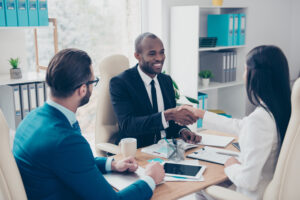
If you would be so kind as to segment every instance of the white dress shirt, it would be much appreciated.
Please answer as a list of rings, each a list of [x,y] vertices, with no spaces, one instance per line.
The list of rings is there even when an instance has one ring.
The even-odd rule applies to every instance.
[[[164,129],[168,128],[169,126],[169,125],[165,118],[164,113],[164,105],[163,98],[159,82],[158,83],[157,74],[153,79],[143,72],[140,68],[140,66],[138,66],[138,72],[141,78],[144,83],[146,90],[148,94],[149,99],[152,105],[153,105],[152,101],[151,86],[151,81],[154,80],[156,91],[157,98],[158,112],[161,112],[162,118],[162,122]],[[161,138],[166,137],[166,133],[165,130],[162,130],[161,133]]]
[[[238,160],[242,164],[234,164],[226,168],[225,167],[225,172],[229,179],[233,182],[236,187],[236,191],[244,194],[253,199],[257,200],[262,199],[265,189],[273,177],[280,149],[280,140],[275,121],[272,115],[268,113],[264,108],[258,107],[248,116],[242,119],[231,119],[206,111],[203,120],[203,128],[212,129],[224,132],[233,133],[239,136],[239,143],[241,150],[240,156]]]

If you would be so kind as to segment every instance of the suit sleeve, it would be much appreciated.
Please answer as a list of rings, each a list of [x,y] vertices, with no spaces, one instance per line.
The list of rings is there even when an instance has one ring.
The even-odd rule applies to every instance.
[[[100,168],[104,169],[104,159],[99,159],[95,161],[88,143],[84,139],[81,135],[71,135],[66,137],[58,144],[52,168],[59,179],[75,193],[83,199],[95,200],[104,199],[150,199],[152,195],[152,191],[145,181],[140,180],[118,192],[114,191],[113,189],[105,179],[101,172],[96,165],[98,164]]]
[[[113,77],[110,82],[110,92],[112,105],[115,113],[118,119],[119,125],[122,130],[129,136],[137,136],[143,134],[147,134],[163,130],[164,128],[162,122],[161,112],[142,116],[137,116],[134,109],[135,109],[134,103],[129,94],[129,92],[124,83],[123,80],[117,77]]]

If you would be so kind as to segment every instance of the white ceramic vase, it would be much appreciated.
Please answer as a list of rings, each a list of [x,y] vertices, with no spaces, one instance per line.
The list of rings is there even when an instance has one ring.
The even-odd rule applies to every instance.
[[[202,81],[202,86],[207,87],[208,87],[210,80],[209,78],[203,78],[201,79]]]

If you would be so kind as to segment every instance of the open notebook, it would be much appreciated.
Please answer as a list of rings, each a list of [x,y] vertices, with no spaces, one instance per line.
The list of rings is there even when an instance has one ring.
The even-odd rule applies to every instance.
[[[205,161],[224,165],[227,160],[232,156],[237,157],[239,156],[239,152],[217,148],[205,146],[205,147],[198,150],[186,156],[189,158],[192,158]]]
[[[229,144],[234,140],[234,137],[222,136],[207,134],[203,134],[197,133],[198,136],[199,134],[202,138],[201,142],[199,143],[200,145],[211,146],[221,147],[225,147]]]

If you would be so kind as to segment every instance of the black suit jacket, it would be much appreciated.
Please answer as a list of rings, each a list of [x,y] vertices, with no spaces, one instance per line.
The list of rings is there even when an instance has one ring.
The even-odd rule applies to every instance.
[[[116,143],[118,143],[122,138],[129,137],[133,137],[137,139],[138,148],[150,145],[154,143],[154,134],[164,129],[162,122],[161,112],[153,113],[152,105],[150,101],[144,84],[138,72],[136,64],[136,66],[127,70],[111,79],[110,84],[110,92],[112,105],[119,123],[119,132]],[[172,83],[172,80],[170,76],[160,73],[157,77],[161,88],[165,110],[176,107],[175,95]],[[175,124],[174,121],[169,121],[169,126],[166,130],[167,138],[178,137],[178,134],[181,129],[186,127]]]

